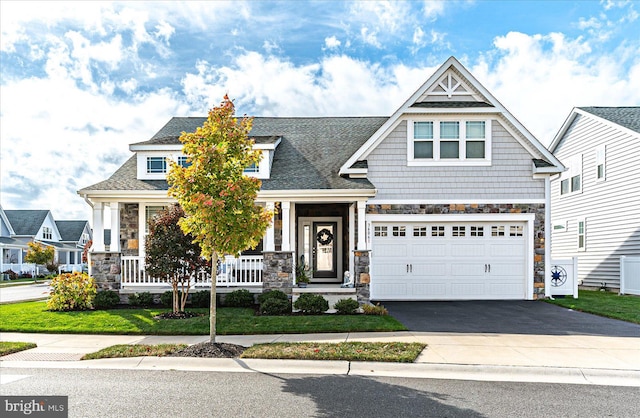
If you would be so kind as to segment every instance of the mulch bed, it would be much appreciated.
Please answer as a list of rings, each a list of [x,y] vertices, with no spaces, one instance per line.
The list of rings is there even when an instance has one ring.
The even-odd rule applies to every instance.
[[[173,353],[168,356],[173,357],[190,357],[213,358],[232,358],[239,357],[244,351],[246,347],[239,345],[224,343],[220,343],[202,342],[204,343],[195,344]]]
[[[190,312],[186,311],[184,312],[166,312],[156,316],[154,316],[154,319],[183,319],[196,317],[205,315],[201,313]]]

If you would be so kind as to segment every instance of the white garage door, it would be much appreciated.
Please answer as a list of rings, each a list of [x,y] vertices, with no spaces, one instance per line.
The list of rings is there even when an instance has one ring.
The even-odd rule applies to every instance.
[[[376,300],[468,300],[491,299],[526,299],[526,293],[526,230],[524,222],[442,223],[373,223],[372,239],[371,299]]]

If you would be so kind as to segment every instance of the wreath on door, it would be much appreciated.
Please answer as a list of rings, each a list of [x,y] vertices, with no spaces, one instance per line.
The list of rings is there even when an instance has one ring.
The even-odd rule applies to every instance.
[[[321,244],[322,245],[326,245],[330,244],[333,240],[333,234],[326,228],[324,228],[318,232],[316,236],[317,242]]]

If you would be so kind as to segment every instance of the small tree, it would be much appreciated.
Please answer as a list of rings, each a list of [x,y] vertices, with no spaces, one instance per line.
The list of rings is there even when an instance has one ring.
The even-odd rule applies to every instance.
[[[192,279],[202,270],[208,266],[208,262],[200,255],[201,251],[199,245],[194,242],[193,236],[184,233],[179,226],[179,222],[185,215],[183,209],[178,205],[173,205],[159,213],[149,221],[149,234],[145,242],[145,248],[146,256],[145,260],[147,273],[153,276],[170,282],[173,290],[173,312],[184,312]]]
[[[53,247],[43,245],[37,242],[33,241],[28,243],[29,248],[25,257],[25,262],[36,264],[37,276],[39,272],[39,265],[53,264],[54,259],[55,255],[55,251]]]
[[[212,279],[210,307],[210,342],[215,342],[216,330],[216,274],[218,257],[227,254],[237,254],[244,249],[256,246],[271,222],[272,214],[254,203],[261,185],[260,180],[243,174],[245,168],[260,162],[262,152],[252,149],[253,142],[248,136],[253,120],[244,116],[239,122],[235,116],[235,107],[226,94],[220,106],[212,108],[205,123],[193,133],[183,133],[180,138],[189,164],[186,168],[173,163],[168,176],[170,195],[176,198],[187,215],[179,222],[184,232],[192,234],[201,247],[203,256],[212,260]]]

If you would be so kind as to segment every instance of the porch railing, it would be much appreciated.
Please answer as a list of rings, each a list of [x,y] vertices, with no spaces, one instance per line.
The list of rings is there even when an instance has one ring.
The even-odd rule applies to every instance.
[[[227,257],[219,263],[216,281],[216,286],[227,287],[237,287],[262,286],[263,256],[241,256],[237,258],[233,257]],[[122,256],[121,281],[122,287],[151,286],[165,287],[170,287],[170,283],[160,279],[152,277],[146,274],[145,269],[144,257],[134,256]],[[191,287],[211,287],[210,271],[201,271],[192,280]]]
[[[36,265],[32,263],[2,263],[2,272],[10,270],[20,275],[26,273],[30,274],[35,275],[36,271]]]

